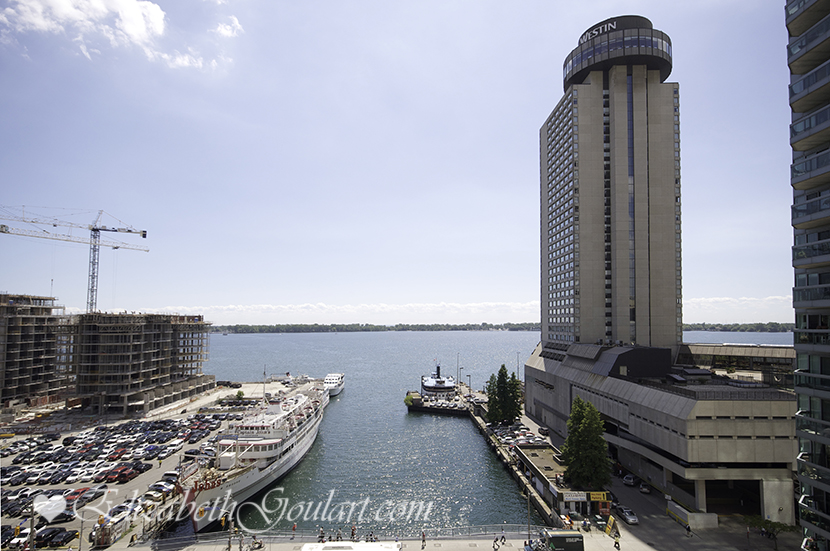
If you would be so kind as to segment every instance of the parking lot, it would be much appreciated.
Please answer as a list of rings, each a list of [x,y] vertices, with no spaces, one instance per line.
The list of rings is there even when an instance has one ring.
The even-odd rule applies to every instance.
[[[162,481],[164,472],[176,470],[179,465],[198,456],[216,454],[212,444],[221,428],[242,415],[234,412],[207,415],[195,414],[180,419],[132,420],[109,426],[99,426],[70,435],[51,433],[18,440],[4,448],[0,460],[0,507],[2,511],[2,535],[0,543],[5,548],[18,548],[24,546],[33,506],[37,512],[35,523],[41,547],[77,546],[82,526],[86,537],[101,517],[112,517],[126,509],[133,511],[143,510],[175,493],[175,485]],[[72,530],[78,530],[78,536],[72,537]]]

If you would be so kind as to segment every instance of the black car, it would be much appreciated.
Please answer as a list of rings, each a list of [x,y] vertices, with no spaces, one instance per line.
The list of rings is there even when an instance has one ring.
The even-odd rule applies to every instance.
[[[79,533],[78,530],[66,530],[54,536],[48,543],[49,547],[61,547],[66,545],[77,537]]]
[[[48,527],[40,530],[36,535],[35,539],[35,543],[37,547],[42,547],[50,541],[52,537],[66,530],[64,528],[56,527]]]
[[[20,515],[24,508],[28,507],[29,503],[29,499],[18,499],[4,507],[3,513],[7,516],[12,517]]]
[[[0,547],[6,547],[10,541],[14,538],[14,526],[4,526],[0,535]]]
[[[146,463],[138,461],[138,462],[134,463],[132,467],[132,468],[140,473],[144,473],[152,468],[152,463]]]
[[[29,476],[26,472],[19,472],[12,476],[9,482],[10,485],[15,486],[25,483]]]

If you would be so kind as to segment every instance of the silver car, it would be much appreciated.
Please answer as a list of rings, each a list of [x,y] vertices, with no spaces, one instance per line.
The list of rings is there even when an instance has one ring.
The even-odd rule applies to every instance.
[[[627,507],[622,506],[618,508],[618,514],[628,525],[635,524],[639,524],[638,518],[632,510]]]

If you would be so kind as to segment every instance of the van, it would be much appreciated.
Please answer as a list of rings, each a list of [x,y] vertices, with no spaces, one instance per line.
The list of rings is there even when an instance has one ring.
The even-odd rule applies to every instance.
[[[180,475],[178,471],[167,471],[162,474],[162,479],[166,481],[178,482],[179,478]]]

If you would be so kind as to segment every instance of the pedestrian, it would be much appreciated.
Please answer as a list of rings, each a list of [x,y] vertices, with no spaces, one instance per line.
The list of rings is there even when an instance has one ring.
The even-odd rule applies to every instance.
[[[422,549],[424,549],[426,545],[426,538],[425,531],[422,531]]]
[[[291,539],[293,540],[295,538],[297,525],[296,523],[293,523],[292,530],[292,535]]]
[[[503,528],[502,531],[501,538],[501,542],[503,545],[506,541],[505,532]]]
[[[690,526],[687,522],[686,529],[686,533],[687,537],[693,537]]]
[[[497,551],[499,548],[498,537],[494,535],[493,548],[494,551]]]
[[[620,540],[619,533],[618,533],[615,535],[614,544],[615,549],[619,550],[620,548]]]

